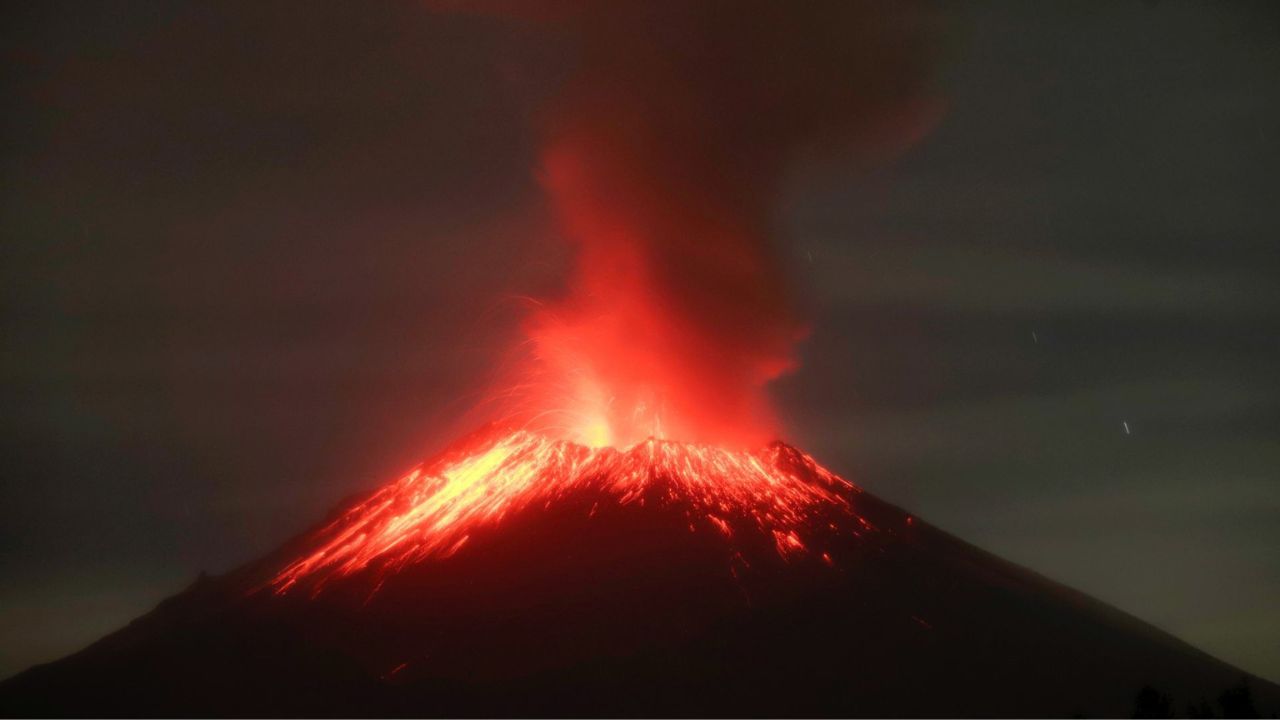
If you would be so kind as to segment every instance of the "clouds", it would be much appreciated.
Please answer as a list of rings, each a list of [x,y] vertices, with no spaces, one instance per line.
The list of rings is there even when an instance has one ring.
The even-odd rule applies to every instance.
[[[1230,618],[1257,615],[1280,584],[1274,561],[1277,444],[1280,302],[1275,283],[1280,216],[1273,179],[1280,164],[1280,97],[1266,77],[1280,72],[1280,61],[1260,28],[1276,26],[1259,5],[1196,3],[1080,5],[1053,15],[1020,3],[977,3],[950,17],[968,23],[964,54],[947,70],[948,115],[928,139],[894,168],[866,179],[837,174],[797,178],[786,230],[819,319],[802,353],[810,373],[790,379],[779,396],[801,442],[860,482],[960,535],[1154,621],[1226,659],[1275,678],[1273,622],[1246,639]]]
[[[1274,293],[1272,284],[1253,268],[1208,268],[1196,265],[1161,267],[1161,263],[1130,259],[1102,260],[1068,256],[1046,248],[954,241],[870,240],[847,244],[834,239],[806,238],[808,246],[821,248],[811,276],[820,287],[829,288],[823,301],[858,304],[884,303],[1004,315],[1048,313],[1103,313],[1109,316],[1191,314],[1201,316],[1271,313],[1272,308],[1262,300]]]

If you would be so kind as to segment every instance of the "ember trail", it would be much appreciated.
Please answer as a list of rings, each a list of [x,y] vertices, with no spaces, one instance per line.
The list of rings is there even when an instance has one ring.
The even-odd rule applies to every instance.
[[[317,595],[330,580],[366,571],[384,575],[422,561],[449,557],[464,546],[475,529],[500,524],[505,517],[533,505],[545,505],[581,489],[601,490],[618,504],[644,503],[656,490],[658,501],[686,506],[690,530],[720,533],[730,544],[738,531],[772,535],[778,553],[784,557],[808,551],[814,529],[829,527],[814,520],[834,512],[854,518],[850,498],[861,490],[817,464],[810,456],[779,442],[752,452],[651,438],[624,450],[612,447],[595,448],[529,431],[489,429],[474,435],[373,494],[317,533],[313,551],[282,569],[269,585],[277,594],[304,586]],[[860,519],[850,526],[860,531],[868,526]]]

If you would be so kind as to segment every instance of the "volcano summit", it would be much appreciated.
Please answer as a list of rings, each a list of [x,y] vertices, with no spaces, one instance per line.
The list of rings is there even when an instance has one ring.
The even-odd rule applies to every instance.
[[[0,711],[7,715],[798,715],[883,716],[1128,714],[1139,687],[1162,687],[1181,703],[1211,698],[1240,681],[1241,673],[1138,620],[965,544],[870,496],[792,447],[778,442],[753,452],[651,439],[625,449],[591,448],[527,431],[490,427],[467,437],[434,459],[337,513],[267,557],[218,578],[204,578],[125,628],[68,658],[32,669],[0,685]],[[1254,678],[1250,684],[1263,710],[1280,704],[1280,689]]]

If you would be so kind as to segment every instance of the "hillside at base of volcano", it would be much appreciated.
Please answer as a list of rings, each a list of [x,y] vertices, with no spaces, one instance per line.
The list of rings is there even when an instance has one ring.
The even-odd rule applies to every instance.
[[[784,444],[737,460],[713,456],[702,465],[690,462],[679,443],[608,453],[546,443],[539,461],[572,468],[571,482],[530,474],[522,489],[560,483],[555,494],[513,495],[494,510],[492,482],[516,466],[516,450],[482,475],[450,476],[458,460],[440,461],[345,508],[267,557],[223,576],[206,578],[84,651],[0,682],[0,715],[451,716],[826,716],[1129,716],[1139,689],[1149,685],[1171,696],[1177,711],[1238,685],[1246,674],[1116,609],[972,547],[841,481]],[[684,473],[739,466],[758,473],[760,488],[795,482],[796,505],[731,503]],[[1255,704],[1264,715],[1280,709],[1280,686],[1248,677]],[[455,504],[419,509],[447,491],[488,513],[471,521]],[[405,537],[369,549],[378,532],[404,527]],[[431,545],[458,522],[471,523],[447,544]]]

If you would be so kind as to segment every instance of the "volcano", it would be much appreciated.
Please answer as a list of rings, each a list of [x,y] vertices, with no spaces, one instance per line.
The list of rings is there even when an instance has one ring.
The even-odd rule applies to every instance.
[[[593,448],[533,432],[492,426],[471,435],[392,483],[346,505],[272,554],[220,577],[203,577],[130,625],[65,659],[31,669],[0,684],[0,709],[5,715],[612,716],[876,716],[1129,714],[1138,690],[1150,684],[1182,703],[1211,699],[1242,680],[1241,672],[1126,614],[968,545],[869,495],[786,443],[745,451],[650,438],[625,449]],[[1280,688],[1252,677],[1251,689],[1263,711],[1280,706]]]

